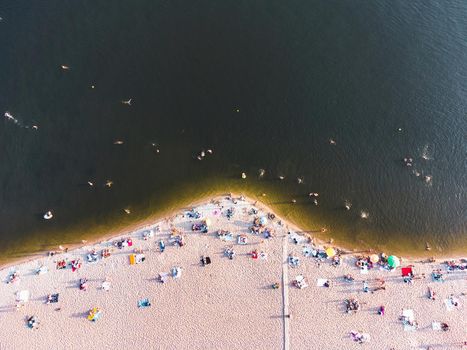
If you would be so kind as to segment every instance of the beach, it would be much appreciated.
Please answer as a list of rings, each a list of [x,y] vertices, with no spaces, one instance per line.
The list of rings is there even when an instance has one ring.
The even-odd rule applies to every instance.
[[[450,349],[463,349],[467,336],[466,302],[467,298],[467,272],[464,261],[457,259],[450,267],[441,260],[414,261],[400,256],[400,266],[388,270],[385,256],[379,255],[382,262],[356,267],[357,260],[364,261],[371,252],[359,256],[299,233],[300,229],[281,219],[266,207],[247,198],[221,196],[187,211],[181,211],[169,218],[117,237],[71,250],[60,250],[54,254],[3,268],[0,272],[0,349],[136,348],[141,349]],[[346,300],[358,301],[358,310],[346,312]],[[300,274],[307,285],[302,289],[293,283]],[[89,311],[98,307],[97,317],[95,321],[89,320]],[[48,295],[58,294],[58,302],[47,303]],[[402,278],[403,268],[411,268],[412,274]],[[80,290],[80,279],[87,279],[84,290]],[[28,320],[33,315],[37,323],[29,327]],[[57,264],[64,260],[65,269],[57,269]],[[449,327],[444,331],[435,329],[444,324]],[[108,250],[110,256],[102,257],[102,250]],[[236,254],[230,258],[227,249],[232,249]],[[200,231],[193,231],[193,224],[199,225]],[[15,271],[18,277],[7,283]],[[429,287],[435,294],[429,299]],[[433,270],[437,273],[438,280],[433,279]],[[345,275],[351,275],[352,280],[344,280]],[[69,266],[75,260],[75,271]],[[400,320],[402,314],[412,316]]]

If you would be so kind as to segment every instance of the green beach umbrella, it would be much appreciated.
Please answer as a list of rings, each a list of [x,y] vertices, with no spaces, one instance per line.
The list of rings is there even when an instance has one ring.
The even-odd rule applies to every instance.
[[[399,258],[393,255],[392,255],[388,257],[388,264],[390,267],[395,268],[399,266],[400,265],[400,261]]]

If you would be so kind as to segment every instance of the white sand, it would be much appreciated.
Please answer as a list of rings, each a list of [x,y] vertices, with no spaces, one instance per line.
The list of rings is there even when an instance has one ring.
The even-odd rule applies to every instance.
[[[113,249],[112,256],[95,264],[85,263],[85,256],[92,246],[6,268],[0,271],[0,349],[110,349],[284,349],[426,349],[429,345],[436,349],[461,349],[460,343],[467,340],[467,322],[466,313],[467,271],[460,271],[447,274],[445,283],[432,282],[430,276],[432,269],[441,267],[441,263],[415,264],[416,274],[426,273],[427,277],[410,285],[403,283],[399,269],[393,272],[373,270],[362,276],[354,265],[353,257],[347,256],[341,266],[334,268],[327,259],[318,266],[316,258],[307,258],[302,255],[303,246],[288,241],[287,228],[279,225],[277,219],[269,225],[275,231],[275,238],[269,240],[247,233],[254,217],[246,212],[253,207],[251,202],[239,201],[237,205],[226,199],[219,199],[224,209],[235,207],[237,212],[229,222],[224,215],[214,214],[221,206],[212,203],[197,207],[203,218],[209,217],[212,222],[208,235],[190,231],[193,220],[179,214],[169,222],[158,223],[160,230],[153,239],[143,241],[142,230],[124,236],[133,238],[133,248]],[[214,233],[219,229],[230,230],[233,234],[244,233],[248,234],[249,244],[244,246],[218,239]],[[420,329],[406,333],[399,319],[402,308],[413,309]],[[292,280],[299,274],[303,274],[309,284],[308,288],[300,290],[286,283],[286,289],[272,290],[271,283]],[[55,262],[63,258],[81,258],[83,265],[79,271],[55,270]],[[184,232],[187,244],[182,247],[170,246],[167,241],[171,225]],[[377,277],[386,279],[386,290],[369,293],[362,293],[362,281],[367,278],[372,288]],[[155,280],[159,272],[169,272],[174,265],[184,269],[180,279],[170,278],[165,285]],[[356,314],[345,314],[343,300],[354,296],[364,305]],[[145,250],[146,261],[141,264],[129,266],[129,255],[135,247]],[[351,330],[369,333],[372,340],[366,344],[357,344],[348,337]],[[32,299],[16,311],[15,292],[29,289]],[[104,310],[101,319],[96,322],[87,321],[86,314],[95,305]],[[292,269],[283,262],[290,251],[300,258],[300,266]],[[461,305],[448,312],[443,300],[454,293]],[[256,248],[269,254],[266,260],[253,260],[247,253]],[[435,331],[430,327],[433,321],[446,322],[452,328],[447,332]],[[31,330],[26,325],[26,317],[35,314],[40,322],[38,329]],[[11,270],[19,271],[20,280],[11,284],[4,283]],[[233,246],[237,255],[232,261],[222,255],[226,246]],[[46,295],[60,292],[58,304],[45,304]],[[152,304],[148,309],[138,309],[137,300],[148,297]],[[331,280],[331,288],[315,286],[319,277]],[[78,290],[79,280],[88,277],[89,287],[87,291]],[[42,264],[49,268],[49,274],[35,275],[34,270]],[[202,267],[199,262],[201,255],[211,256],[212,264]],[[426,297],[428,285],[438,293],[434,302]],[[353,283],[343,282],[342,275],[350,272],[357,280]],[[106,277],[111,279],[111,289],[107,292],[100,288]],[[167,245],[164,253],[159,253],[157,242],[164,238]],[[386,305],[386,315],[376,315],[376,307]],[[103,242],[94,246],[99,250],[111,243]]]

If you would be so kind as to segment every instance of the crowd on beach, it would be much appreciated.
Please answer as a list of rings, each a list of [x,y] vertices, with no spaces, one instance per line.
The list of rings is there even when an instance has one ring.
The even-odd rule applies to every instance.
[[[245,199],[229,196],[212,202],[215,209],[208,214],[196,208],[185,211],[180,217],[188,223],[190,230],[184,231],[175,225],[170,225],[169,232],[163,232],[159,224],[138,232],[90,247],[87,251],[75,252],[63,249],[49,253],[49,261],[53,261],[56,271],[50,271],[50,264],[42,264],[32,271],[34,275],[75,273],[89,266],[101,264],[112,259],[115,254],[128,256],[127,265],[145,264],[155,254],[175,254],[166,252],[167,247],[184,248],[187,244],[187,235],[207,236],[224,243],[223,256],[229,260],[247,259],[268,262],[269,253],[263,244],[250,244],[251,239],[261,242],[285,239],[290,248],[284,264],[292,274],[297,271],[289,284],[279,270],[275,279],[270,281],[268,288],[279,292],[289,288],[299,291],[310,289],[312,274],[299,270],[305,266],[308,270],[313,265],[316,272],[328,266],[333,269],[331,274],[316,279],[316,287],[323,288],[313,291],[321,294],[334,289],[348,286],[353,292],[342,298],[343,313],[354,315],[362,311],[363,306],[372,303],[371,297],[362,302],[360,297],[387,293],[388,285],[400,280],[403,285],[411,286],[422,281],[427,285],[425,295],[420,296],[428,302],[442,298],[446,312],[463,310],[467,288],[467,259],[462,259],[440,262],[430,259],[422,263],[405,262],[403,258],[382,253],[369,252],[362,254],[352,254],[329,244],[319,242],[312,236],[292,229],[272,213],[260,210]],[[6,284],[19,287],[8,289],[16,298],[14,309],[19,310],[26,309],[31,297],[30,291],[21,288],[21,279],[36,278],[20,268],[3,269]],[[398,322],[404,331],[416,332],[421,326],[413,309],[405,308],[400,310],[398,319],[393,319],[391,323]],[[222,218],[226,224],[234,220],[247,218],[247,229],[237,232],[222,227],[213,229],[211,217]],[[358,344],[368,343],[379,336],[364,329],[347,329],[348,340]],[[180,279],[186,267],[175,264],[169,271],[156,274],[155,281],[163,284],[172,279]],[[456,325],[442,319],[433,319],[430,325],[433,331],[450,332],[453,327],[466,327],[465,320],[460,316],[460,323]],[[100,305],[90,305],[85,317],[91,322],[97,322],[106,316]],[[197,264],[202,268],[218,262],[215,252],[208,251],[199,257]],[[52,290],[41,298],[45,305],[53,304],[59,305],[63,300],[59,291]],[[40,331],[42,319],[36,314],[27,314],[26,327]],[[437,292],[442,285],[450,283],[454,276],[460,290],[453,289],[450,294]],[[90,280],[81,272],[76,288],[84,292],[88,291]],[[372,305],[377,316],[387,317],[389,305],[380,303]],[[152,303],[149,297],[143,297],[135,302],[138,309],[150,308]],[[111,293],[113,280],[105,277],[101,282],[100,290]],[[467,339],[464,328],[464,339],[453,339],[461,349]],[[294,311],[282,314],[283,321],[296,316]],[[434,268],[428,274],[422,264],[433,264]],[[242,247],[247,247],[247,254],[236,253]],[[142,249],[139,242],[146,242],[150,248]],[[387,303],[391,304],[391,295],[386,295]],[[58,306],[54,310],[58,312],[62,309]]]

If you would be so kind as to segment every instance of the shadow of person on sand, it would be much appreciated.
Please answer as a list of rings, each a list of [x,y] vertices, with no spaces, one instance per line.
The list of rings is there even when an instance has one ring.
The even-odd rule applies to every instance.
[[[77,313],[73,313],[69,316],[72,318],[87,318],[88,314],[88,312],[75,312]]]
[[[9,312],[13,312],[17,310],[16,305],[9,305],[5,306],[1,306],[0,309],[0,313]]]

